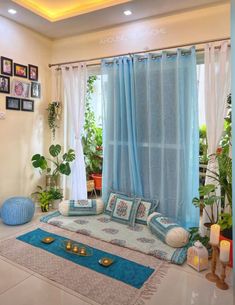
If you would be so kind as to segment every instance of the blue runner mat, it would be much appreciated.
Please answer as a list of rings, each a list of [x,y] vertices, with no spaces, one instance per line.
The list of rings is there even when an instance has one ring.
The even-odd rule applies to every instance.
[[[61,246],[62,240],[67,240],[69,239],[40,229],[35,230],[27,233],[16,238],[31,245],[42,249],[77,264],[88,268],[105,275],[115,279],[121,281],[138,289],[145,283],[154,271],[154,269],[123,258],[97,249],[89,246],[93,251],[93,255],[85,257],[66,252]],[[107,267],[102,266],[97,262],[104,257],[108,257],[115,260],[115,261],[111,266]],[[49,236],[54,237],[55,241],[50,244],[46,244],[41,242],[42,239]]]

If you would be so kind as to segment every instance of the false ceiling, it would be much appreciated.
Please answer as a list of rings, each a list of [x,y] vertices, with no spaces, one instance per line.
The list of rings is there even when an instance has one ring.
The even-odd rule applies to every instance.
[[[128,22],[135,21],[140,19],[171,14],[187,10],[191,10],[196,8],[229,2],[229,0],[0,0],[0,14],[48,37],[54,39],[85,33],[111,27],[117,25]],[[14,15],[10,15],[7,10],[11,8],[18,12]],[[133,15],[126,16],[122,13],[126,10],[131,10]]]
[[[131,1],[132,0],[72,0],[52,0],[54,1],[48,0],[12,0],[16,3],[31,11],[40,16],[52,22],[53,22],[65,19],[87,13],[119,4],[124,3]]]

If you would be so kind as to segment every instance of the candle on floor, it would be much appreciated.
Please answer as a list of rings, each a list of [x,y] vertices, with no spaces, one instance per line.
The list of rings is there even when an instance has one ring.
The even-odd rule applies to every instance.
[[[71,249],[71,245],[72,247],[71,242],[67,242],[66,247],[66,249],[70,251]]]
[[[52,239],[49,237],[47,237],[46,240],[48,242]]]
[[[86,249],[84,248],[80,248],[80,249],[79,253],[83,255],[87,254],[86,253]]]
[[[73,246],[73,251],[74,253],[78,253],[78,246]]]
[[[230,242],[225,240],[222,240],[220,243],[220,254],[219,258],[221,262],[226,263],[230,262],[229,261],[230,255]]]
[[[220,230],[220,226],[217,224],[215,224],[211,226],[210,235],[210,244],[213,245],[218,245],[219,243]]]

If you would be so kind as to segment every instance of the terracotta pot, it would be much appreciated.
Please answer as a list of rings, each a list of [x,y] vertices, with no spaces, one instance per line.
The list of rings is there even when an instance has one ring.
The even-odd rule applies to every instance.
[[[93,174],[91,175],[94,180],[95,185],[95,189],[98,190],[100,190],[101,192],[102,188],[102,174]]]
[[[232,268],[233,266],[233,241],[231,237],[231,239],[226,236],[226,237],[223,235],[227,235],[228,232],[225,230],[221,232],[220,237],[220,241],[223,240],[229,241],[230,243],[230,260],[228,266]],[[232,235],[232,230],[229,230],[231,233]]]

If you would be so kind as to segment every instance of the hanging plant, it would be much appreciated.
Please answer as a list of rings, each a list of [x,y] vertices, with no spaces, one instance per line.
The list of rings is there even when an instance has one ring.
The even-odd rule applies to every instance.
[[[60,118],[61,106],[59,102],[50,102],[47,109],[48,113],[48,124],[53,136],[53,139],[55,139],[55,136],[56,128],[59,128],[59,124],[58,122]]]

